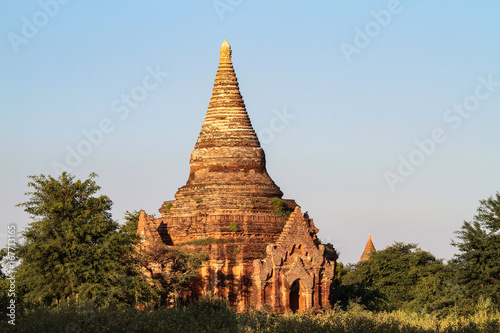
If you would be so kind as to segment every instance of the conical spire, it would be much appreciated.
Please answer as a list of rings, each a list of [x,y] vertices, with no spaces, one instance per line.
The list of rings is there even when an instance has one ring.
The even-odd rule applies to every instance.
[[[264,151],[261,147],[246,110],[244,102],[239,90],[238,82],[233,68],[231,56],[232,52],[229,44],[225,39],[220,50],[220,60],[207,112],[196,144],[190,158],[190,175],[186,185],[180,188],[175,197],[179,201],[191,201],[195,198],[204,198],[202,202],[210,207],[210,202],[219,209],[239,209],[253,198],[266,197],[282,197],[282,193],[267,173]]]
[[[368,241],[366,245],[363,253],[360,259],[360,261],[364,261],[369,260],[370,257],[376,250],[373,244],[371,239],[371,235],[368,236]]]
[[[231,146],[240,146],[261,147],[246,110],[244,102],[239,90],[238,82],[233,68],[231,56],[232,50],[227,40],[224,40],[220,50],[220,61],[215,80],[212,94],[204,122],[196,144],[195,148],[199,148]]]

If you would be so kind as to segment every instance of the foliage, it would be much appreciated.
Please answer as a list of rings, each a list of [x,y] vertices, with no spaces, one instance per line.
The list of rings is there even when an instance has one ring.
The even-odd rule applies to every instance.
[[[497,192],[496,195],[485,200],[481,200],[476,214],[471,222],[464,222],[460,230],[456,232],[458,240],[452,243],[460,251],[455,256],[453,263],[456,268],[456,277],[458,284],[463,287],[462,290],[466,299],[477,299],[481,297],[491,298],[498,308],[500,304],[500,194]]]
[[[160,301],[159,305],[169,305],[176,304],[179,299],[182,298],[184,292],[190,289],[192,281],[198,277],[198,270],[201,266],[202,261],[206,259],[206,254],[198,252],[187,252],[179,247],[166,245],[162,243],[153,243],[152,245],[140,249],[141,259],[141,266],[148,272],[151,279],[156,284],[160,291]]]
[[[239,228],[238,223],[234,222],[232,222],[231,224],[230,222],[229,228],[228,226],[230,232],[235,233],[239,231]]]
[[[223,244],[228,242],[227,240],[221,239],[216,239],[211,237],[207,237],[205,238],[197,239],[186,242],[179,244],[180,245],[202,245],[219,244]]]
[[[23,295],[22,299],[26,306],[33,303],[54,304],[62,300],[79,297],[80,300],[88,300],[104,305],[114,303],[124,303],[133,304],[144,300],[153,294],[149,286],[135,268],[132,245],[135,241],[135,235],[118,231],[118,224],[112,220],[110,212],[112,201],[105,195],[95,196],[100,189],[94,180],[97,174],[91,174],[87,180],[81,182],[65,172],[56,179],[50,176],[30,176],[31,181],[27,185],[34,190],[25,194],[30,198],[25,202],[20,204],[33,220],[22,234],[23,242],[16,248],[16,255],[21,261],[16,272],[18,286]]]
[[[482,300],[489,300],[490,306],[497,310],[500,308],[500,192],[481,202],[476,215],[471,222],[464,222],[461,229],[457,232],[457,240],[452,243],[460,252],[446,265],[429,253],[421,250],[413,244],[397,243],[381,251],[374,253],[370,259],[353,266],[340,269],[334,282],[331,297],[332,303],[337,304],[345,309],[351,300],[374,310],[394,310],[399,309],[424,312],[442,317],[468,315],[475,312]]]
[[[10,284],[9,280],[7,280],[7,277],[2,275],[0,278],[0,313],[1,319],[0,317],[0,322],[5,322],[11,319],[7,316],[9,310],[6,308],[9,306],[10,298],[8,297]]]
[[[193,199],[195,200],[196,203],[200,203],[204,200],[202,198],[198,197]]]
[[[336,285],[341,285],[343,281],[343,277],[351,271],[351,267],[349,264],[347,267],[341,262],[337,262],[335,266],[334,279],[333,284]]]
[[[328,243],[323,246],[325,246],[325,250],[324,254],[327,259],[332,261],[338,259],[339,253],[334,249],[332,244],[330,243]]]
[[[349,272],[344,275],[340,284],[335,285],[332,293],[333,303],[338,302],[345,308],[350,301],[355,300],[372,310],[393,310],[405,308],[412,310],[422,309],[428,304],[439,301],[432,297],[438,297],[445,286],[441,283],[445,276],[445,267],[442,262],[429,253],[420,249],[414,244],[396,243],[383,250],[373,253],[369,260],[361,262],[350,268]]]
[[[172,203],[168,203],[166,206],[166,209],[169,210],[173,207],[173,204]]]
[[[279,198],[272,198],[274,199],[270,200],[270,204],[274,207],[274,215],[282,218],[285,219],[290,216],[291,212],[289,208],[283,200]]]
[[[136,210],[132,212],[126,211],[124,215],[125,222],[122,226],[121,224],[119,231],[125,234],[127,234],[133,241],[135,245],[139,242],[140,238],[137,234],[137,230],[138,226],[139,216],[142,210]]]
[[[500,314],[489,307],[487,300],[479,304],[474,314],[466,317],[452,317],[440,318],[419,313],[399,311],[374,313],[354,304],[347,310],[336,309],[319,313],[315,315],[311,313],[287,315],[276,315],[266,312],[252,311],[237,313],[229,307],[226,300],[207,298],[194,303],[170,309],[164,308],[148,308],[141,310],[131,307],[118,307],[112,306],[103,308],[91,303],[78,303],[72,302],[61,304],[55,308],[41,307],[19,315],[15,327],[6,324],[3,331],[8,332],[134,332],[264,332],[318,332],[397,333],[401,332],[418,333],[444,332],[449,333],[496,333],[500,328]]]

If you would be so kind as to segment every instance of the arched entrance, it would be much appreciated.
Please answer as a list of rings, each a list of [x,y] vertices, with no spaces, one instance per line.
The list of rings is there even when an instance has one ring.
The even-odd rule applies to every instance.
[[[293,313],[297,312],[300,308],[301,299],[300,290],[300,282],[298,278],[297,280],[295,280],[290,288],[289,299],[289,306]]]

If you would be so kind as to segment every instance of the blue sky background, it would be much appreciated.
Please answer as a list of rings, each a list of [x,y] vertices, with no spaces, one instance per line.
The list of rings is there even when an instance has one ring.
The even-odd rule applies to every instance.
[[[67,1],[9,1],[0,1],[0,128],[1,242],[6,242],[7,225],[14,224],[23,229],[30,217],[14,204],[24,201],[28,175],[50,174],[56,177],[53,162],[65,163],[68,147],[75,149],[85,138],[82,132],[98,128],[102,119],[109,119],[114,127],[71,172],[83,180],[92,172],[99,174],[98,183],[114,203],[113,217],[121,221],[126,210],[144,209],[150,214],[156,213],[162,202],[173,198],[177,188],[185,184],[189,173],[189,160],[208,106],[223,40],[227,39],[233,48],[233,62],[249,115],[266,151],[269,173],[288,198],[293,198],[313,217],[321,239],[335,244],[342,262],[357,262],[371,233],[376,249],[382,249],[396,241],[417,243],[440,258],[449,259],[456,251],[449,243],[464,221],[473,218],[480,201],[500,191],[500,130],[500,84],[455,128],[442,118],[453,106],[473,97],[482,77],[500,83],[500,5],[493,1],[401,1],[331,2],[247,1]],[[427,139],[439,127],[447,138],[392,192],[383,174],[396,173],[401,157],[408,159],[418,148],[414,141]],[[113,102],[142,84],[149,68],[170,73],[122,120],[113,110]],[[270,140],[261,138],[280,111],[295,116]],[[369,43],[347,58],[341,49],[348,43],[356,48],[356,35],[369,29]],[[376,22],[372,12],[388,11],[393,5],[397,10],[384,26]],[[37,33],[27,31],[26,22],[39,24]],[[51,10],[52,17],[44,12],[41,4],[52,4]],[[13,34],[26,40],[18,45],[12,42]]]

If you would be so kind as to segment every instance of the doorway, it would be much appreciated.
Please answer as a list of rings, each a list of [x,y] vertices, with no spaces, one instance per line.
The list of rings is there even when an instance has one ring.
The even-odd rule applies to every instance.
[[[289,299],[289,306],[293,313],[296,313],[300,308],[300,282],[298,278],[297,280],[295,280],[290,288]]]

